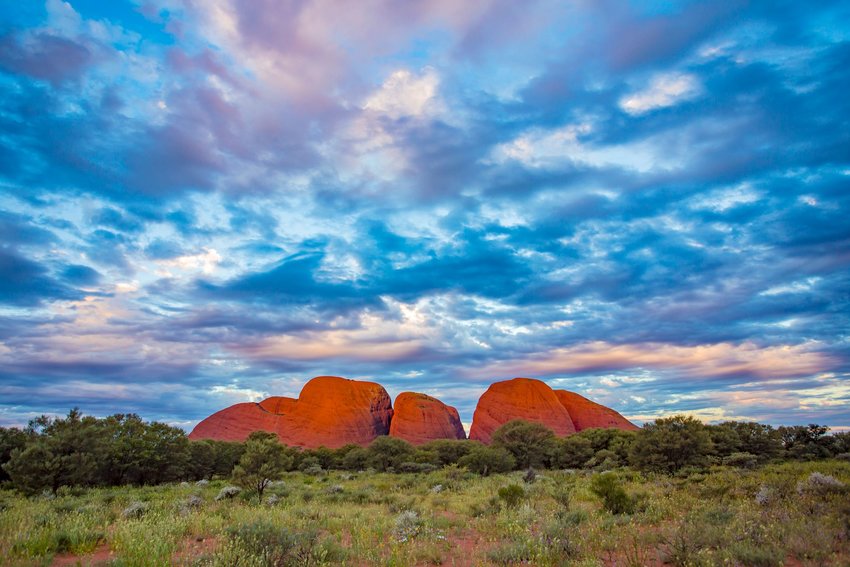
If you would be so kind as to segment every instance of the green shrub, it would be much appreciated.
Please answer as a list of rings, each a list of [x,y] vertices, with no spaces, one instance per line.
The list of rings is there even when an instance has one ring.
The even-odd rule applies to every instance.
[[[228,537],[235,546],[246,555],[258,558],[262,564],[278,567],[299,566],[315,563],[318,540],[318,532],[314,530],[294,532],[266,520],[259,520],[254,522],[233,527],[227,530]]]
[[[514,565],[518,564],[531,563],[534,558],[534,549],[531,542],[519,540],[503,544],[489,551],[487,555],[489,560],[497,565]]]
[[[757,456],[746,452],[736,452],[722,459],[722,463],[727,466],[731,466],[740,468],[751,469],[757,465],[758,461]]]
[[[494,447],[502,447],[512,454],[518,467],[522,468],[543,467],[548,466],[556,452],[556,438],[552,430],[539,423],[520,420],[512,420],[498,428],[492,435],[492,443]]]
[[[467,455],[461,458],[459,464],[471,471],[485,476],[498,473],[507,472],[513,469],[516,463],[512,454],[505,449],[500,447],[488,447],[480,444],[476,444]]]
[[[591,483],[591,491],[602,499],[605,509],[614,514],[630,514],[634,512],[636,502],[634,498],[628,495],[619,482],[618,477],[613,473],[608,472],[593,476]]]
[[[420,533],[423,523],[417,512],[410,510],[403,511],[395,518],[393,532],[396,541],[403,543],[413,539]]]
[[[525,498],[525,491],[522,486],[515,484],[511,484],[506,486],[499,488],[498,493],[499,498],[509,508],[514,508]]]

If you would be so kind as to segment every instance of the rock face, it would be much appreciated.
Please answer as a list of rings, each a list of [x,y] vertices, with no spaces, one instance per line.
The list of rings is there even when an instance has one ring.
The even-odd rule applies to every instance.
[[[393,416],[390,426],[389,435],[403,439],[416,446],[437,439],[465,439],[466,436],[457,411],[454,407],[447,405],[435,398],[421,393],[403,392],[396,397]]]
[[[418,445],[437,439],[464,439],[465,435],[457,410],[426,394],[406,392],[396,397],[395,410],[385,389],[377,383],[348,380],[340,377],[323,376],[312,379],[305,384],[298,398],[270,397],[258,403],[240,403],[219,411],[200,422],[188,437],[193,440],[208,439],[243,442],[253,431],[261,430],[275,433],[282,442],[290,446],[313,448],[321,446],[337,448],[347,444],[367,445],[377,437],[388,434]],[[480,399],[474,413],[469,439],[489,443],[495,430],[508,421],[519,419],[541,423],[561,436],[590,428],[614,428],[633,430],[638,428],[615,411],[572,392],[552,389],[542,381],[526,378],[516,378],[492,384]]]
[[[303,388],[285,429],[279,434],[284,443],[293,446],[336,448],[351,443],[367,446],[376,436],[388,434],[393,411],[391,400],[385,389],[377,383],[356,381],[337,377],[324,376],[311,379]]]
[[[570,415],[577,431],[592,428],[616,428],[626,430],[635,430],[640,429],[613,409],[594,402],[576,393],[563,390],[555,390],[558,399]]]
[[[200,422],[188,437],[192,439],[212,439],[232,441],[244,441],[252,431],[261,430],[276,433],[282,442],[288,445],[309,448],[323,446],[335,448],[351,443],[367,446],[376,436],[388,434],[393,411],[390,398],[385,389],[377,383],[355,381],[337,377],[323,376],[311,379],[303,388],[297,400],[283,397],[268,398],[257,404],[251,403],[237,404],[216,413]]]
[[[189,436],[189,440],[211,439],[225,441],[243,441],[254,431],[262,430],[277,433],[280,438],[279,430],[282,416],[267,410],[260,404],[252,403],[239,403],[219,411],[203,420],[193,429]]]
[[[542,381],[526,378],[514,378],[516,379],[493,383],[481,397],[475,410],[469,438],[489,444],[493,432],[502,425],[512,420],[519,419],[540,423],[550,428],[559,436],[575,433],[576,429],[568,412],[560,402],[554,391]]]

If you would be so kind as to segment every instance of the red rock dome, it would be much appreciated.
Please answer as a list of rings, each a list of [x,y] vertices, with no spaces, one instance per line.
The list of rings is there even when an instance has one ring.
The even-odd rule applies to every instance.
[[[553,430],[558,437],[574,433],[576,429],[568,412],[560,402],[554,391],[542,381],[526,378],[517,378],[492,384],[480,399],[474,413],[469,438],[489,444],[493,432],[502,425],[514,419],[520,419],[543,424]]]
[[[263,408],[262,404],[250,403],[239,403],[219,411],[201,421],[188,436],[190,440],[210,439],[224,441],[244,441],[252,432],[260,430],[276,433],[279,437],[280,422],[282,417]]]
[[[466,436],[457,411],[454,407],[447,405],[435,398],[421,393],[403,392],[396,397],[393,416],[390,426],[389,435],[403,439],[416,446],[437,439],[465,439]]]
[[[393,410],[390,398],[385,389],[377,383],[349,380],[337,377],[324,376],[314,378],[306,384],[297,400],[281,397],[271,397],[259,403],[244,403],[235,405],[220,411],[200,422],[189,435],[190,439],[212,439],[232,441],[244,441],[252,431],[262,430],[273,432],[287,445],[311,448],[322,446],[336,448],[351,443],[366,445],[376,437],[388,433]]]
[[[594,402],[576,393],[563,390],[555,390],[558,399],[570,415],[577,431],[592,428],[616,428],[626,430],[635,430],[640,429],[613,409]]]
[[[367,445],[378,436],[388,434],[393,411],[390,397],[384,388],[376,383],[351,380],[338,377],[322,376],[311,379],[303,388],[291,416],[280,436],[285,443],[293,446],[337,448],[350,443]]]

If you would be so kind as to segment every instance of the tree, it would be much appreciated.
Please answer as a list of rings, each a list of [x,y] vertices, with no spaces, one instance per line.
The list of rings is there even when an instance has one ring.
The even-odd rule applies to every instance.
[[[190,465],[190,448],[185,433],[181,429],[158,422],[147,423],[135,414],[116,414],[100,420],[109,440],[105,449],[109,465],[106,472],[107,484],[113,485],[130,484],[141,485],[162,483],[190,477],[192,473]]]
[[[388,436],[379,436],[369,445],[368,449],[369,457],[368,462],[370,466],[380,471],[386,471],[389,469],[397,469],[401,464],[412,460],[414,449],[412,445],[402,439]]]
[[[431,451],[436,452],[440,466],[446,466],[458,463],[461,458],[469,453],[473,446],[473,444],[466,440],[439,439],[431,441],[419,447],[427,451]]]
[[[779,427],[777,431],[783,446],[789,456],[798,459],[807,460],[832,457],[832,445],[835,439],[827,434],[830,427],[810,424],[806,426]]]
[[[553,431],[539,423],[520,420],[513,420],[498,428],[492,435],[492,443],[494,447],[502,447],[512,454],[519,468],[543,467],[549,464],[555,451],[555,442],[556,438]]]
[[[727,421],[715,426],[707,426],[717,455],[724,458],[735,453],[748,453],[754,455],[761,461],[766,461],[778,456],[782,451],[782,444],[778,431],[771,426],[752,422]]]
[[[488,447],[479,443],[469,442],[472,446],[468,454],[461,458],[458,464],[473,472],[486,476],[490,474],[506,472],[514,469],[516,465],[516,460],[510,452],[502,447]]]
[[[663,472],[675,472],[686,466],[703,464],[708,456],[713,450],[711,439],[705,425],[695,418],[682,415],[677,415],[669,418],[658,419],[653,423],[647,424],[638,432],[631,449],[630,458],[631,463],[638,468]]]
[[[15,428],[6,428],[0,427],[0,483],[11,479],[3,466],[10,461],[13,451],[18,450],[23,450],[28,440],[28,435],[23,430]]]
[[[59,458],[49,449],[44,439],[36,439],[23,449],[13,449],[10,461],[2,466],[17,489],[26,494],[34,494],[46,489],[56,490],[59,485],[57,481],[60,464]]]
[[[558,442],[554,460],[557,466],[564,468],[583,468],[585,465],[595,454],[594,448],[589,439],[579,434],[574,434],[558,440]]]
[[[234,483],[248,490],[256,491],[259,502],[262,502],[263,493],[272,480],[280,476],[283,471],[292,465],[293,457],[281,443],[275,434],[263,431],[256,431],[250,434],[245,444],[245,450],[233,471],[232,476]]]

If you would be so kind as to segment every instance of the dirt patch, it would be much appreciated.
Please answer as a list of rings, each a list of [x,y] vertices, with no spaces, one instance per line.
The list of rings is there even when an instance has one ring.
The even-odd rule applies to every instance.
[[[114,559],[114,554],[110,549],[108,545],[104,543],[98,546],[92,553],[83,555],[77,555],[68,553],[58,554],[54,557],[51,563],[51,567],[60,567],[81,566],[85,567],[92,566],[106,565]]]
[[[214,537],[200,537],[189,538],[185,539],[181,544],[179,549],[175,553],[172,559],[172,565],[192,565],[196,563],[199,558],[206,556],[212,556],[217,550],[219,543],[219,539]]]

